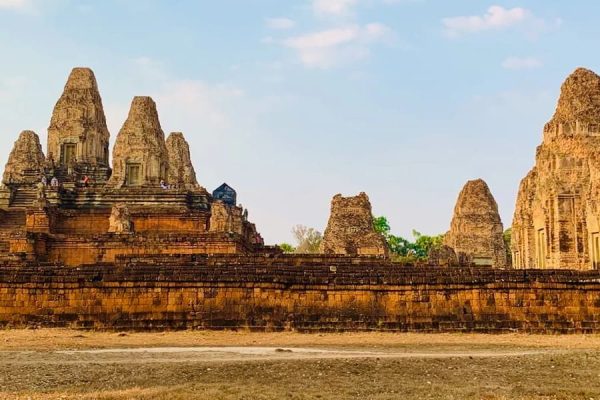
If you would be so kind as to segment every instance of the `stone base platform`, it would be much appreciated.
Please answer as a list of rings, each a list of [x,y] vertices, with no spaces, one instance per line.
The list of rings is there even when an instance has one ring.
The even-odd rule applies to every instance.
[[[600,333],[600,271],[585,272],[565,270],[500,270],[488,268],[452,268],[403,266],[375,257],[306,256],[264,254],[247,256],[233,255],[193,255],[119,256],[112,262],[68,268],[62,265],[6,262],[0,264],[0,327],[42,326],[105,329],[183,329],[187,328],[322,331],[370,330],[432,332],[481,332]]]

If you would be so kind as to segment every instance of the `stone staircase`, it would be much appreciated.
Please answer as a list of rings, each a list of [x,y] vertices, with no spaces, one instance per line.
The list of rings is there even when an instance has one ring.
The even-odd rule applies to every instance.
[[[36,189],[17,189],[14,195],[10,204],[10,207],[15,208],[25,208],[32,205],[34,201],[35,201],[37,197],[37,193]]]
[[[54,170],[54,174],[62,185],[73,185],[77,187],[81,187],[83,178],[86,174],[90,179],[90,186],[94,187],[103,185],[107,180],[110,175],[110,169],[106,167],[90,166],[83,164],[79,164],[74,167],[71,175],[68,174],[68,168],[64,167],[58,167]],[[48,177],[49,184],[52,177]]]

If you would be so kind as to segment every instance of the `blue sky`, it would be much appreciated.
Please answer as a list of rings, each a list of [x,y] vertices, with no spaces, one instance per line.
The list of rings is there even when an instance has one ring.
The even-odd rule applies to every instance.
[[[355,0],[230,0],[212,1],[104,0],[0,0],[0,147],[0,163],[4,165],[12,144],[22,129],[34,129],[45,143],[51,112],[72,66],[89,66],[96,72],[113,142],[126,116],[133,95],[151,95],[156,100],[164,132],[183,131],[189,142],[199,182],[210,191],[225,181],[233,186],[268,243],[291,241],[291,226],[301,224],[324,230],[331,197],[337,193],[352,195],[362,191],[369,193],[375,215],[387,215],[394,232],[408,237],[413,228],[431,235],[447,231],[456,197],[467,179],[484,178],[495,195],[505,227],[510,225],[519,182],[533,164],[543,125],[552,115],[562,80],[579,65],[599,71],[600,3],[591,1]]]

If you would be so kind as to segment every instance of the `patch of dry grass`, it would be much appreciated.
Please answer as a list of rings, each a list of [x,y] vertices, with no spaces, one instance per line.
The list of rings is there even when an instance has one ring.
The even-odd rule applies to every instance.
[[[0,331],[0,349],[14,351],[25,349],[36,349],[42,351],[23,355],[33,363],[0,362],[0,399],[160,399],[169,400],[188,399],[247,400],[294,399],[365,399],[380,400],[403,399],[482,399],[491,400],[524,399],[528,400],[561,399],[600,400],[600,336],[465,335],[455,334],[442,335],[366,333],[304,335],[293,333],[196,332],[136,333],[85,332],[64,330],[41,330],[37,331]],[[166,362],[158,360],[154,363],[117,362],[113,363],[48,363],[49,350],[70,348],[160,346],[309,346],[372,348],[421,352],[429,352],[481,348],[491,352],[504,352],[509,348],[545,348],[563,351],[504,357],[485,357],[415,358],[280,360],[222,362]]]
[[[489,334],[464,334],[456,333],[442,334],[363,332],[351,333],[335,333],[303,334],[292,332],[275,332],[271,333],[238,331],[206,331],[140,332],[104,332],[61,329],[46,329],[0,330],[0,350],[42,350],[157,346],[274,346],[381,347],[444,346],[497,346],[539,348],[584,349],[600,349],[600,335],[544,335],[510,334],[493,335]]]

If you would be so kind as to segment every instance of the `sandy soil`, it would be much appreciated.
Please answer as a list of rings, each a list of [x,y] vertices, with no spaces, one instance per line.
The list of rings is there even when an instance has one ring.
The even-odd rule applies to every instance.
[[[292,332],[276,332],[272,333],[235,331],[185,331],[163,332],[106,332],[80,331],[64,329],[40,329],[38,330],[0,330],[0,350],[40,350],[137,347],[249,346],[329,346],[350,347],[354,346],[367,347],[391,347],[414,348],[414,346],[476,346],[536,347],[549,348],[582,349],[600,349],[600,335],[537,335],[515,334],[490,335],[486,334],[459,334],[385,333],[379,332],[355,333],[300,334]]]
[[[0,330],[0,399],[332,399],[593,399],[600,400],[600,336],[573,336],[363,333],[321,334],[226,332],[193,331],[154,333],[126,333],[53,330]]]

